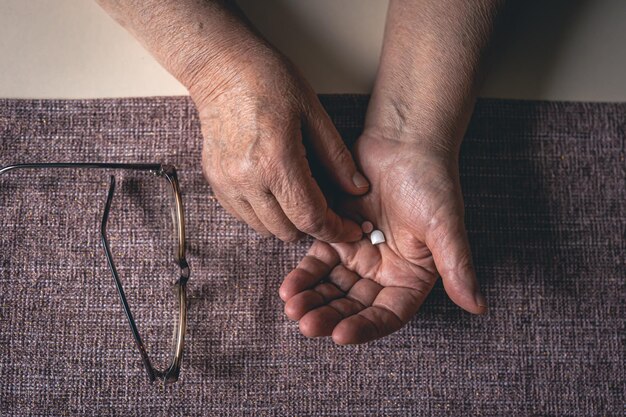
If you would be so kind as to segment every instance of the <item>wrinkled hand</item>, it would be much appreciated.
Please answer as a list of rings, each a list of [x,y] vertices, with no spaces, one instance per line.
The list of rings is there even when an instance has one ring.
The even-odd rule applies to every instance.
[[[278,53],[265,46],[259,46],[220,59],[227,64],[218,75],[198,76],[198,84],[190,91],[198,107],[204,136],[203,171],[217,198],[227,211],[247,223],[264,236],[274,235],[285,241],[295,241],[305,233],[327,242],[354,241],[361,237],[359,226],[352,221],[340,217],[328,207],[326,199],[312,174],[307,157],[314,159],[327,177],[345,192],[355,195],[366,193],[369,185],[364,177],[358,173],[353,159],[315,93],[295,68]]]
[[[456,158],[439,151],[425,149],[365,133],[357,143],[354,150],[355,156],[372,185],[370,193],[363,197],[343,199],[342,206],[357,221],[369,220],[385,234],[386,242],[374,247],[366,236],[358,242],[329,244],[316,240],[305,257],[285,279],[280,289],[280,296],[285,302],[285,312],[290,319],[299,321],[300,332],[309,337],[331,336],[337,344],[363,343],[382,337],[398,330],[414,316],[436,281],[438,272],[442,277],[446,292],[457,305],[472,313],[480,314],[486,312],[486,302],[479,292],[464,224],[462,199]]]

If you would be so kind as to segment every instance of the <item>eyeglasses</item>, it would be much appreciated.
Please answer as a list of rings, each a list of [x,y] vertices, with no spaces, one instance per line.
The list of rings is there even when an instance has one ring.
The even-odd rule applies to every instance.
[[[190,273],[185,254],[186,249],[183,204],[176,170],[172,165],[150,164],[85,163],[41,163],[39,164],[17,164],[0,168],[0,175],[10,171],[21,169],[96,169],[140,171],[151,172],[167,180],[171,187],[173,200],[172,215],[176,239],[174,253],[175,260],[180,269],[180,276],[176,282],[179,313],[172,359],[168,368],[162,371],[154,368],[150,360],[127,301],[112,255],[107,237],[107,224],[116,183],[114,174],[110,176],[110,185],[101,224],[101,241],[110,270],[113,276],[123,309],[126,316],[136,345],[139,352],[150,383],[160,378],[166,385],[176,382],[179,377],[184,347],[184,339],[186,331],[187,313],[187,303],[186,286]]]

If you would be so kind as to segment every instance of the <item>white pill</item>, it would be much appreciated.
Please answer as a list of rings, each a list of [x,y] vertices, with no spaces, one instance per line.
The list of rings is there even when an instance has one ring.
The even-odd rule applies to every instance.
[[[383,232],[379,230],[374,230],[370,235],[370,239],[372,244],[375,245],[385,242],[385,238]]]

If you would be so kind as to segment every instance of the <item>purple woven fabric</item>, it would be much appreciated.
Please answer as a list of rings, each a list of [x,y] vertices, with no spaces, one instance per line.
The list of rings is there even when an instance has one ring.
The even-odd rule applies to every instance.
[[[491,307],[487,316],[473,317],[453,305],[438,284],[417,316],[399,333],[364,346],[338,347],[328,340],[308,340],[285,318],[277,291],[283,276],[295,266],[310,242],[286,245],[274,239],[263,240],[223,211],[203,179],[199,163],[201,142],[197,115],[189,98],[145,98],[137,99],[64,101],[0,100],[0,163],[71,161],[166,162],[178,167],[186,208],[191,271],[188,337],[180,382],[165,388],[148,385],[99,243],[99,225],[108,186],[107,172],[16,172],[0,176],[0,415],[296,415],[623,415],[626,394],[624,362],[626,190],[625,169],[626,105],[479,100],[462,151],[461,168],[469,232],[481,285]],[[167,361],[176,308],[170,285],[175,277],[165,185],[158,177],[120,172],[109,228],[112,249],[140,330],[158,363]],[[362,127],[367,97],[326,95],[322,100],[347,142],[354,141]]]

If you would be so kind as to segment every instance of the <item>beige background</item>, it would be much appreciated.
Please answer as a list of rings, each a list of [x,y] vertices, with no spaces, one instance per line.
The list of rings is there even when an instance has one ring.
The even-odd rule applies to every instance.
[[[155,62],[141,46],[102,11],[94,2],[87,0],[0,0],[0,97],[52,98],[107,97],[187,94],[185,89]],[[482,95],[493,97],[576,100],[626,101],[626,0],[526,0],[514,5],[499,38]],[[368,93],[375,75],[382,37],[387,0],[239,0],[240,5],[265,35],[301,67],[318,92],[327,93],[351,92]]]

